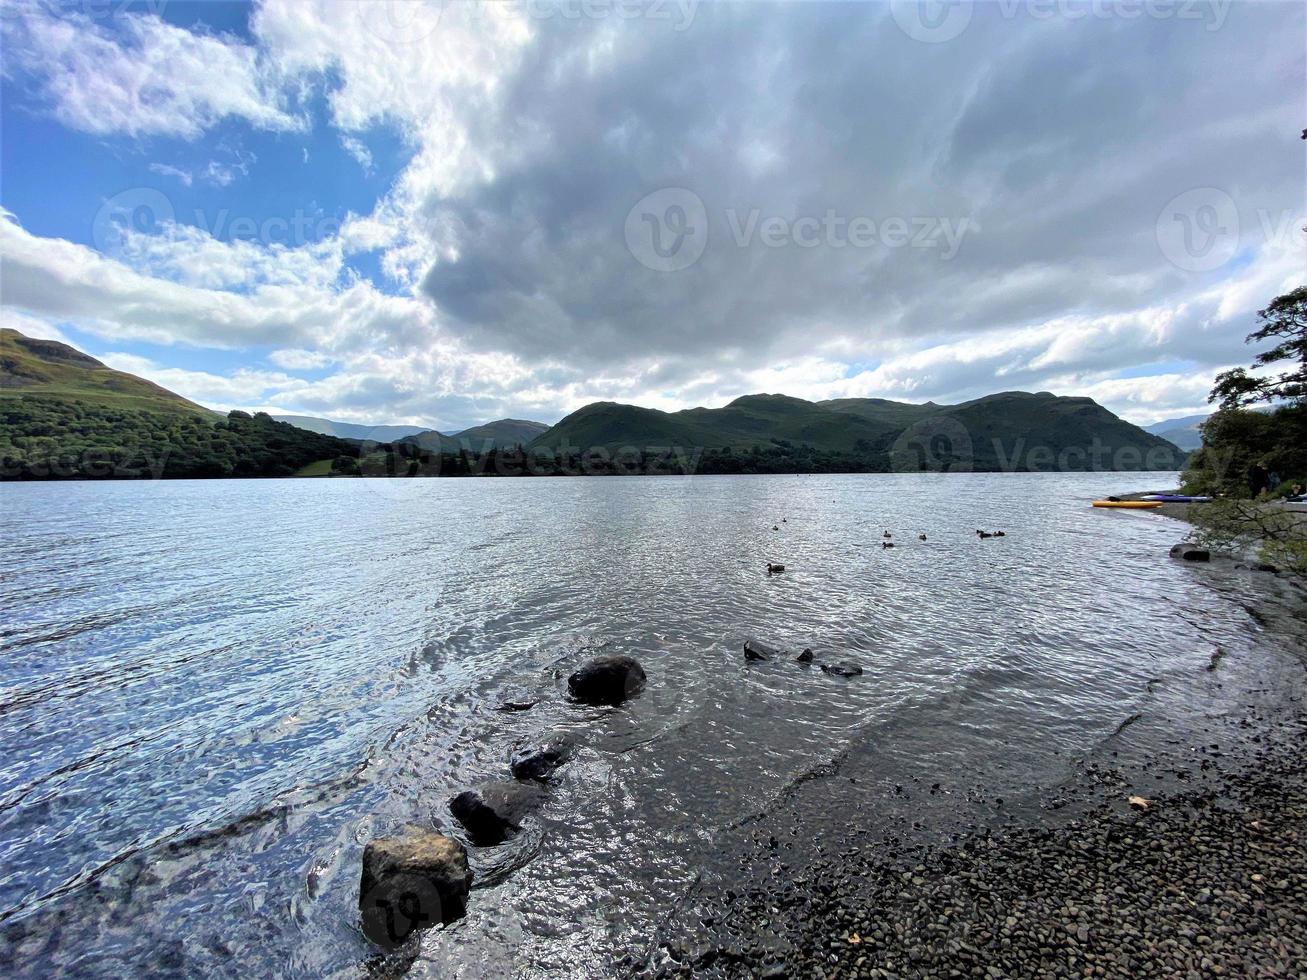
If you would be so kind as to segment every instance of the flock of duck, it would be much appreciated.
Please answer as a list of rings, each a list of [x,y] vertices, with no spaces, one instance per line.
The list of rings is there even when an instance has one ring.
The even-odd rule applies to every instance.
[[[975,532],[979,539],[986,539],[1006,536],[1006,532],[1001,530],[990,532],[978,528]],[[888,549],[896,547],[891,530],[883,531],[882,549]],[[768,562],[766,568],[768,576],[785,572],[785,566],[779,563]],[[929,539],[925,532],[917,535],[919,541],[925,542]],[[772,531],[780,531],[779,525],[773,525]],[[782,523],[787,523],[787,519],[782,517]]]

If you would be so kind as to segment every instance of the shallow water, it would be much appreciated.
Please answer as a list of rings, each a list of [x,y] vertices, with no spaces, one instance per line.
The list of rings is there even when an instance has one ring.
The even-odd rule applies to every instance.
[[[0,486],[0,967],[28,972],[357,975],[375,953],[357,928],[358,860],[364,841],[412,819],[455,831],[444,802],[467,784],[506,775],[508,754],[524,739],[560,728],[582,733],[586,746],[557,782],[538,821],[506,847],[471,850],[479,882],[466,920],[425,937],[414,973],[440,976],[605,975],[643,944],[691,883],[723,861],[731,831],[841,760],[863,760],[871,787],[924,758],[937,770],[985,771],[994,783],[1027,793],[1065,778],[1069,759],[1100,747],[1133,712],[1186,713],[1216,648],[1242,683],[1203,693],[1207,706],[1292,674],[1289,647],[1248,610],[1268,579],[1168,561],[1184,526],[1150,513],[1093,511],[1091,498],[1173,482],[1161,474],[908,475],[499,480],[343,480],[38,484]],[[570,667],[597,651],[633,654],[651,678],[641,697],[614,711],[575,708],[562,696]],[[844,680],[785,660],[745,666],[740,647],[747,636],[861,665],[863,676]],[[813,794],[813,828],[849,820],[828,792]],[[523,690],[543,699],[531,712],[503,714],[494,706]],[[975,528],[1006,529],[1007,538],[979,541]],[[788,568],[768,578],[767,560]],[[885,528],[899,547],[881,548]]]

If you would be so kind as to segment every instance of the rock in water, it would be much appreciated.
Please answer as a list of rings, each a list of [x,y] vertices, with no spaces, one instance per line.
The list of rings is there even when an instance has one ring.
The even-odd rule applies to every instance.
[[[642,689],[646,679],[645,673],[639,662],[628,656],[608,656],[592,660],[573,673],[568,680],[569,691],[574,698],[585,703],[599,705],[617,705],[638,693]]]
[[[1210,553],[1206,550],[1186,542],[1182,542],[1173,546],[1170,550],[1170,556],[1178,560],[1205,562],[1210,561]]]
[[[529,699],[506,699],[499,704],[495,710],[502,712],[520,712],[529,710],[537,704],[539,700]]]
[[[541,742],[521,749],[513,754],[510,766],[514,778],[540,781],[547,780],[555,770],[570,760],[575,753],[577,739],[569,734],[561,733],[550,736]]]
[[[796,658],[797,662],[810,663],[813,661],[814,657],[813,651],[809,648],[805,648]]]
[[[744,653],[746,661],[764,661],[780,655],[782,651],[764,642],[749,638],[744,645]]]
[[[374,840],[366,845],[363,853],[359,900],[363,930],[370,940],[388,949],[399,947],[418,930],[437,924],[450,922],[462,916],[473,877],[464,847],[456,841],[431,829],[409,824],[393,836]]]
[[[543,791],[538,787],[525,783],[497,781],[460,793],[450,801],[449,808],[453,815],[467,831],[473,842],[480,846],[492,846],[500,844],[518,833],[525,818],[543,799]]]
[[[823,664],[821,668],[823,672],[836,676],[847,677],[859,676],[863,673],[862,668],[855,665],[843,663],[836,663],[834,664]]]

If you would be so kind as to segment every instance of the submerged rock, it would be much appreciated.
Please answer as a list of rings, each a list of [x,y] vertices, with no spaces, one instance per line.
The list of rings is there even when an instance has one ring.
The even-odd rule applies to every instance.
[[[810,663],[813,661],[814,657],[813,651],[809,648],[805,648],[796,658],[796,661],[803,663]]]
[[[363,852],[359,902],[364,933],[372,941],[388,949],[399,947],[419,930],[437,924],[451,922],[464,914],[473,877],[464,847],[456,841],[431,829],[410,824],[390,837],[374,840],[366,845]]]
[[[1179,560],[1205,562],[1210,561],[1210,553],[1206,550],[1186,542],[1182,542],[1173,546],[1170,550],[1170,556]]]
[[[574,698],[585,703],[600,705],[617,705],[638,693],[643,688],[646,678],[645,672],[638,661],[628,656],[607,656],[592,660],[573,673],[568,680],[569,691]]]
[[[784,651],[758,640],[750,639],[744,643],[744,653],[746,661],[764,661],[781,655]]]
[[[529,710],[537,704],[539,699],[524,697],[511,697],[504,700],[497,706],[496,710],[502,712],[520,712]]]
[[[510,765],[513,776],[517,779],[540,781],[547,780],[555,770],[570,760],[575,753],[577,745],[577,737],[567,733],[559,733],[548,737],[540,743],[522,748],[513,754]]]
[[[467,831],[473,842],[480,846],[495,846],[518,834],[526,816],[537,807],[545,796],[539,787],[526,783],[503,781],[496,781],[458,794],[449,803],[450,812]]]
[[[844,663],[836,663],[834,664],[823,664],[821,668],[823,672],[836,676],[847,677],[860,676],[863,672],[862,668],[858,666]]]

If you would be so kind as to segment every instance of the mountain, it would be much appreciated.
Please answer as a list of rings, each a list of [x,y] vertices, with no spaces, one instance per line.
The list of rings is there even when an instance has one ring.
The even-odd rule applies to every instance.
[[[545,423],[522,420],[502,419],[453,433],[442,433],[426,427],[411,425],[371,425],[340,422],[322,418],[297,415],[273,415],[274,419],[314,432],[345,438],[381,443],[415,441],[425,448],[434,449],[439,446],[446,452],[456,452],[461,448],[482,451],[492,448],[506,448],[529,443],[549,428]]]
[[[502,419],[460,431],[449,436],[461,445],[465,443],[470,444],[470,449],[481,450],[492,448],[506,448],[519,445],[524,446],[529,444],[548,430],[549,426],[543,423],[528,420]]]
[[[141,409],[172,414],[181,413],[217,417],[216,413],[142,378],[112,369],[96,359],[60,342],[28,337],[11,328],[1,328],[0,333],[0,398],[36,396],[78,400],[86,403],[128,409]]]
[[[999,393],[957,405],[899,403],[880,399],[839,399],[816,403],[778,394],[746,395],[718,409],[695,408],[672,413],[610,402],[589,404],[550,428],[536,422],[506,419],[447,435],[428,429],[396,440],[350,440],[279,421],[264,413],[231,412],[224,417],[146,380],[115,370],[63,343],[29,338],[9,329],[0,332],[0,479],[342,475],[449,475],[520,472],[524,460],[542,474],[577,472],[571,461],[587,456],[581,472],[630,472],[613,451],[631,447],[643,451],[644,472],[683,472],[667,453],[651,462],[650,449],[688,449],[698,472],[839,472],[953,470],[1177,469],[1186,455],[1172,444],[1118,418],[1090,399],[1018,392]],[[610,450],[612,465],[589,468],[596,448]],[[367,428],[374,437],[401,427]],[[510,451],[525,444],[529,453]]]
[[[1209,418],[1209,414],[1201,414],[1167,420],[1144,427],[1146,431],[1169,441],[1183,449],[1190,451],[1201,448],[1202,438],[1199,426]]]
[[[412,425],[372,425],[334,421],[329,419],[299,415],[278,414],[271,417],[276,420],[287,423],[311,432],[343,438],[381,442],[390,442],[428,431],[427,427]]]
[[[626,446],[646,450],[670,446],[707,450],[713,458],[744,452],[788,456],[795,465],[814,469],[847,467],[883,470],[960,469],[994,470],[1177,469],[1186,455],[1175,446],[1115,416],[1089,398],[1063,397],[1047,393],[1003,392],[956,405],[898,403],[881,399],[839,399],[816,403],[781,395],[765,394],[744,396],[719,409],[696,408],[672,413],[609,402],[593,403],[571,414],[534,441],[530,449],[582,451],[597,447],[612,453]],[[800,446],[808,453],[801,460],[795,455]],[[770,461],[762,469],[777,472]]]
[[[103,363],[63,343],[27,337],[11,329],[0,330],[0,480],[195,478],[238,476],[288,476],[313,463],[357,455],[357,444],[300,429],[260,413],[232,412],[225,417],[146,380],[108,368]]]
[[[742,396],[721,409],[695,408],[672,413],[610,402],[593,403],[574,412],[534,441],[530,447],[587,449],[595,446],[613,450],[626,446],[738,447],[784,441],[838,451],[888,449],[889,439],[904,426],[834,411],[821,405],[776,393]]]

